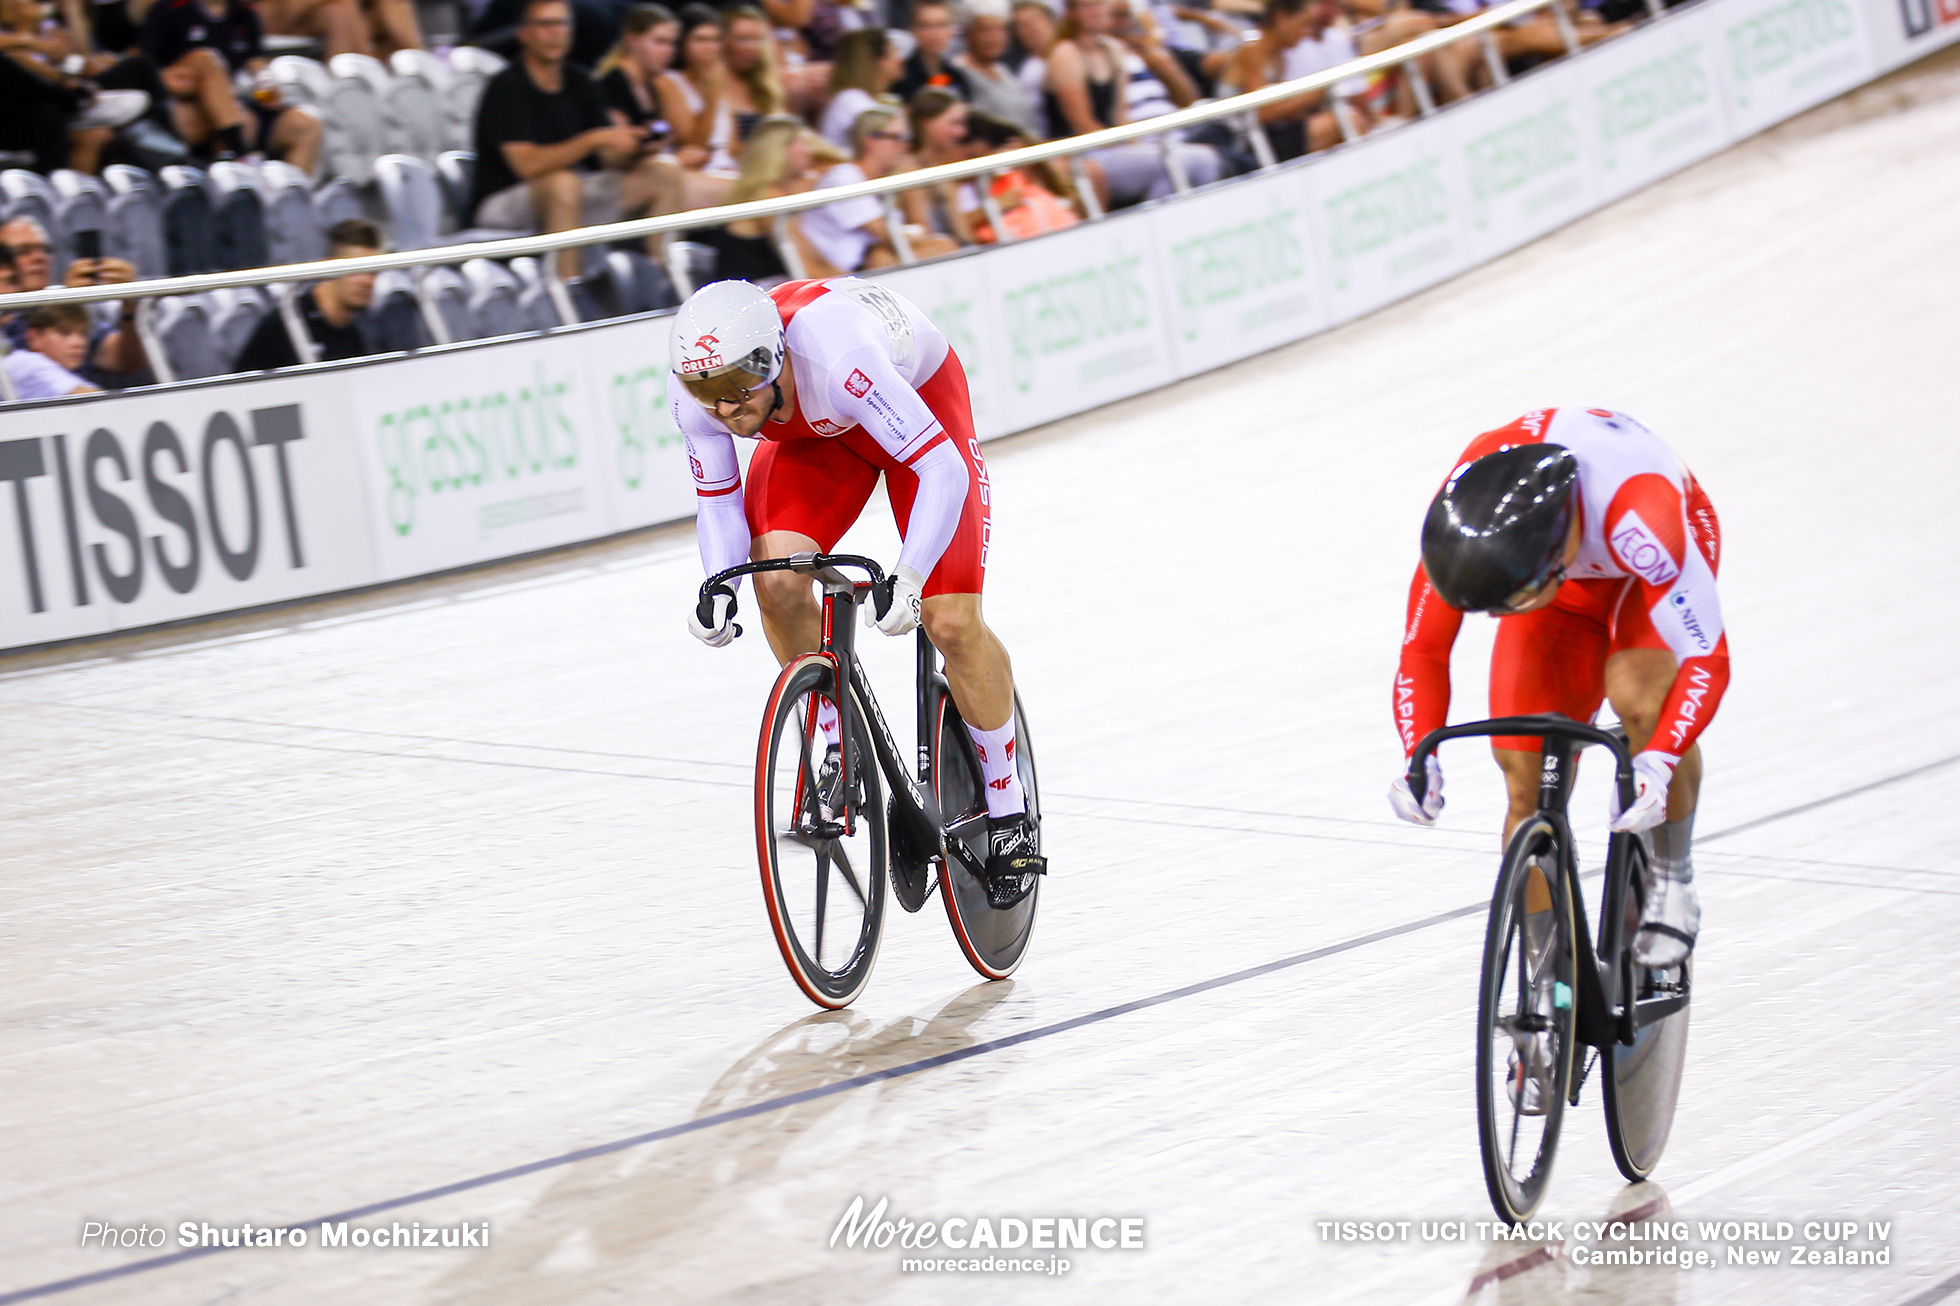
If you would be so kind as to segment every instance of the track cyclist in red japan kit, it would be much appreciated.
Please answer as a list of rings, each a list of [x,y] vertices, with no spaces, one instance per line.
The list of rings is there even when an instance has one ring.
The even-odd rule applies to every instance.
[[[1700,918],[1689,844],[1703,761],[1696,740],[1713,716],[1729,679],[1729,655],[1715,585],[1720,549],[1720,526],[1705,493],[1669,448],[1634,418],[1602,409],[1558,408],[1532,412],[1471,442],[1430,506],[1422,531],[1422,562],[1412,579],[1393,712],[1406,755],[1428,731],[1444,725],[1450,697],[1449,656],[1465,612],[1488,612],[1500,618],[1492,660],[1489,710],[1496,717],[1554,712],[1589,723],[1604,699],[1610,701],[1635,751],[1636,799],[1623,811],[1615,794],[1610,814],[1613,831],[1651,831],[1653,857],[1633,954],[1644,966],[1679,966],[1694,946]],[[1536,739],[1497,737],[1492,743],[1510,795],[1505,836],[1539,806],[1540,766]],[[1398,778],[1389,795],[1396,814],[1418,825],[1432,824],[1443,806],[1441,766],[1430,756],[1425,797],[1417,803],[1406,778]]]
[[[1008,653],[982,619],[982,592],[990,538],[991,487],[975,433],[965,371],[941,331],[914,305],[886,288],[855,278],[790,282],[766,293],[745,282],[721,281],[696,291],[676,316],[672,340],[673,416],[685,439],[698,499],[697,531],[703,564],[710,576],[743,562],[830,552],[860,513],[883,473],[902,543],[883,614],[866,607],[866,619],[888,636],[902,636],[921,625],[944,658],[946,679],[981,759],[990,829],[988,875],[1007,903],[1026,895],[1044,868],[1015,761],[1014,690]],[[820,647],[822,616],[809,576],[775,570],[754,576],[765,632],[774,654],[784,663]],[[690,612],[690,632],[712,648],[734,639],[730,597],[717,596],[709,623]],[[833,760],[841,739],[836,705],[824,700],[817,719]],[[732,437],[760,440],[744,487]]]

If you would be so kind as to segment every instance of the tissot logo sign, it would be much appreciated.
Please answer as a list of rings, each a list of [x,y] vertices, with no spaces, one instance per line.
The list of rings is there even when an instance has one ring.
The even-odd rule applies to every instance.
[[[1898,0],[1907,38],[1914,39],[1924,37],[1939,28],[1960,29],[1960,0]]]

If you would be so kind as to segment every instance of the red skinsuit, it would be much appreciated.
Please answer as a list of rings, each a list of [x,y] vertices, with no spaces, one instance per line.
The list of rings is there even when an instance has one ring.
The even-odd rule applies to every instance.
[[[1720,526],[1705,493],[1671,451],[1643,425],[1624,414],[1598,409],[1544,409],[1474,439],[1456,466],[1511,446],[1543,442],[1568,447],[1579,461],[1577,491],[1584,524],[1579,554],[1553,604],[1533,612],[1500,618],[1491,671],[1490,710],[1495,717],[1558,711],[1578,721],[1591,721],[1604,698],[1603,673],[1609,655],[1627,647],[1670,650],[1680,666],[1647,749],[1677,762],[1711,720],[1729,680],[1728,648],[1715,586],[1720,547]],[[1392,709],[1406,755],[1429,730],[1445,725],[1450,697],[1449,658],[1464,615],[1440,600],[1419,563],[1411,587]],[[1535,752],[1536,739],[1497,738],[1495,746]]]

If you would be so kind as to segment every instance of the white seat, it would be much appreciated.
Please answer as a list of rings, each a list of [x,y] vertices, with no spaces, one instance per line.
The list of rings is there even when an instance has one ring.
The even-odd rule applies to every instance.
[[[207,175],[202,169],[185,165],[173,165],[162,169],[160,195],[168,275],[186,275],[216,270],[217,254],[210,187]]]
[[[326,251],[323,233],[313,202],[312,189],[304,173],[292,166],[278,161],[268,161],[260,168],[269,260],[273,265],[317,260],[325,257]]]
[[[521,286],[510,270],[488,259],[470,259],[460,268],[468,292],[468,308],[481,336],[494,336],[520,333],[529,329],[518,303]]]
[[[696,242],[669,239],[664,248],[666,266],[673,290],[683,300],[691,296],[696,288],[712,280],[718,260],[718,253],[713,247]]]
[[[425,160],[401,153],[392,153],[375,160],[375,172],[393,246],[399,251],[428,248],[440,244],[444,210],[441,189],[432,166]]]
[[[459,47],[449,52],[450,83],[443,96],[449,117],[450,142],[458,149],[472,149],[474,145],[474,122],[476,109],[486,82],[506,67],[506,62],[492,52],[476,47]]]
[[[327,172],[365,186],[373,180],[372,160],[388,151],[389,126],[381,95],[367,77],[336,75],[320,108],[324,130],[323,153]],[[344,61],[362,61],[347,66],[366,73],[366,65],[381,66],[368,56],[340,55],[334,62],[338,66]]]
[[[314,59],[293,55],[283,55],[269,60],[268,71],[288,103],[318,105],[323,104],[327,97],[333,78],[326,66]]]
[[[227,362],[227,371],[235,368],[237,359],[264,316],[271,311],[271,304],[262,290],[248,287],[222,289],[210,292],[206,296],[209,323],[219,355]]]
[[[313,192],[312,201],[318,229],[321,234],[323,257],[325,237],[338,222],[350,218],[364,218],[366,214],[358,187],[350,179],[338,177]]]
[[[63,168],[50,176],[51,187],[55,195],[55,221],[66,237],[71,253],[77,233],[91,230],[103,233],[104,253],[107,254],[107,222],[108,192],[100,179]]]
[[[454,79],[449,66],[444,60],[427,51],[418,49],[405,49],[394,52],[389,62],[391,70],[397,79],[419,80],[440,94],[448,90]]]
[[[454,268],[443,266],[425,268],[419,284],[420,297],[443,322],[450,342],[474,339],[488,333],[479,329],[469,303],[469,290],[462,277]]]
[[[381,61],[371,56],[351,53],[343,53],[332,58],[327,65],[334,78],[360,80],[367,84],[377,97],[385,96],[393,80],[393,75]]]
[[[144,170],[127,165],[112,165],[103,172],[108,191],[103,238],[104,254],[132,263],[141,279],[166,276],[168,263],[160,198],[153,178]]]
[[[437,89],[419,78],[396,78],[383,99],[383,108],[388,120],[390,145],[394,151],[432,161],[448,147],[451,137],[446,107]]]
[[[469,216],[468,209],[474,174],[475,154],[466,150],[449,150],[440,154],[436,160],[436,174],[449,210],[452,227],[460,228]]]
[[[217,337],[211,326],[209,306],[201,295],[161,299],[156,312],[155,333],[163,348],[169,371],[178,380],[221,375],[231,371],[234,357],[221,355]]]
[[[266,228],[265,203],[261,176],[256,168],[234,161],[219,161],[212,164],[207,176],[212,205],[215,252],[219,267],[228,270],[262,267],[271,261]]]

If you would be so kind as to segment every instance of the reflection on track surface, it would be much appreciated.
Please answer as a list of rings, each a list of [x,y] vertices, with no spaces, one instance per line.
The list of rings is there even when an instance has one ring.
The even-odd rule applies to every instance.
[[[1928,1303],[1959,1292],[1952,1103],[1960,1086],[1960,878],[1946,853],[1959,833],[1960,677],[1950,653],[1960,558],[1934,533],[1952,517],[1960,111],[1950,60],[1831,106],[1484,270],[1332,335],[992,450],[997,519],[988,612],[1011,647],[1040,740],[1054,869],[1030,961],[1012,984],[974,985],[936,909],[894,919],[872,988],[854,1011],[812,1016],[781,969],[763,919],[747,823],[752,734],[773,667],[759,638],[710,654],[680,629],[699,562],[679,531],[496,572],[0,666],[9,831],[0,1300],[332,1302],[1111,1300]],[[1721,578],[1737,679],[1711,734],[1700,858],[1707,931],[1680,1119],[1655,1183],[1626,1188],[1611,1169],[1594,1089],[1569,1121],[1539,1241],[1487,1240],[1471,1098],[1475,973],[1500,800],[1494,770],[1473,745],[1445,754],[1451,807],[1433,832],[1395,824],[1381,796],[1396,764],[1387,688],[1421,506],[1465,437],[1533,406],[1569,402],[1624,407],[1675,444],[1713,495],[1731,545]],[[1072,1252],[1066,1276],[903,1272],[900,1251],[827,1245],[857,1196],[911,1220],[1144,1217],[1145,1249]],[[1594,1253],[1655,1245],[1578,1236],[1578,1222],[1889,1222],[1885,1266],[1594,1266]],[[178,1222],[293,1224],[364,1211],[357,1224],[490,1222],[488,1250],[238,1250],[167,1263]],[[1471,1222],[1469,1239],[1349,1244],[1318,1232],[1332,1220]],[[169,1227],[169,1245],[142,1253],[77,1247],[84,1221]],[[1471,623],[1459,655],[1456,717],[1481,713],[1489,623]],[[1604,784],[1593,766],[1574,805],[1593,862],[1603,844]],[[902,685],[908,650],[879,642],[871,674]],[[890,527],[873,521],[850,544],[889,555]]]

